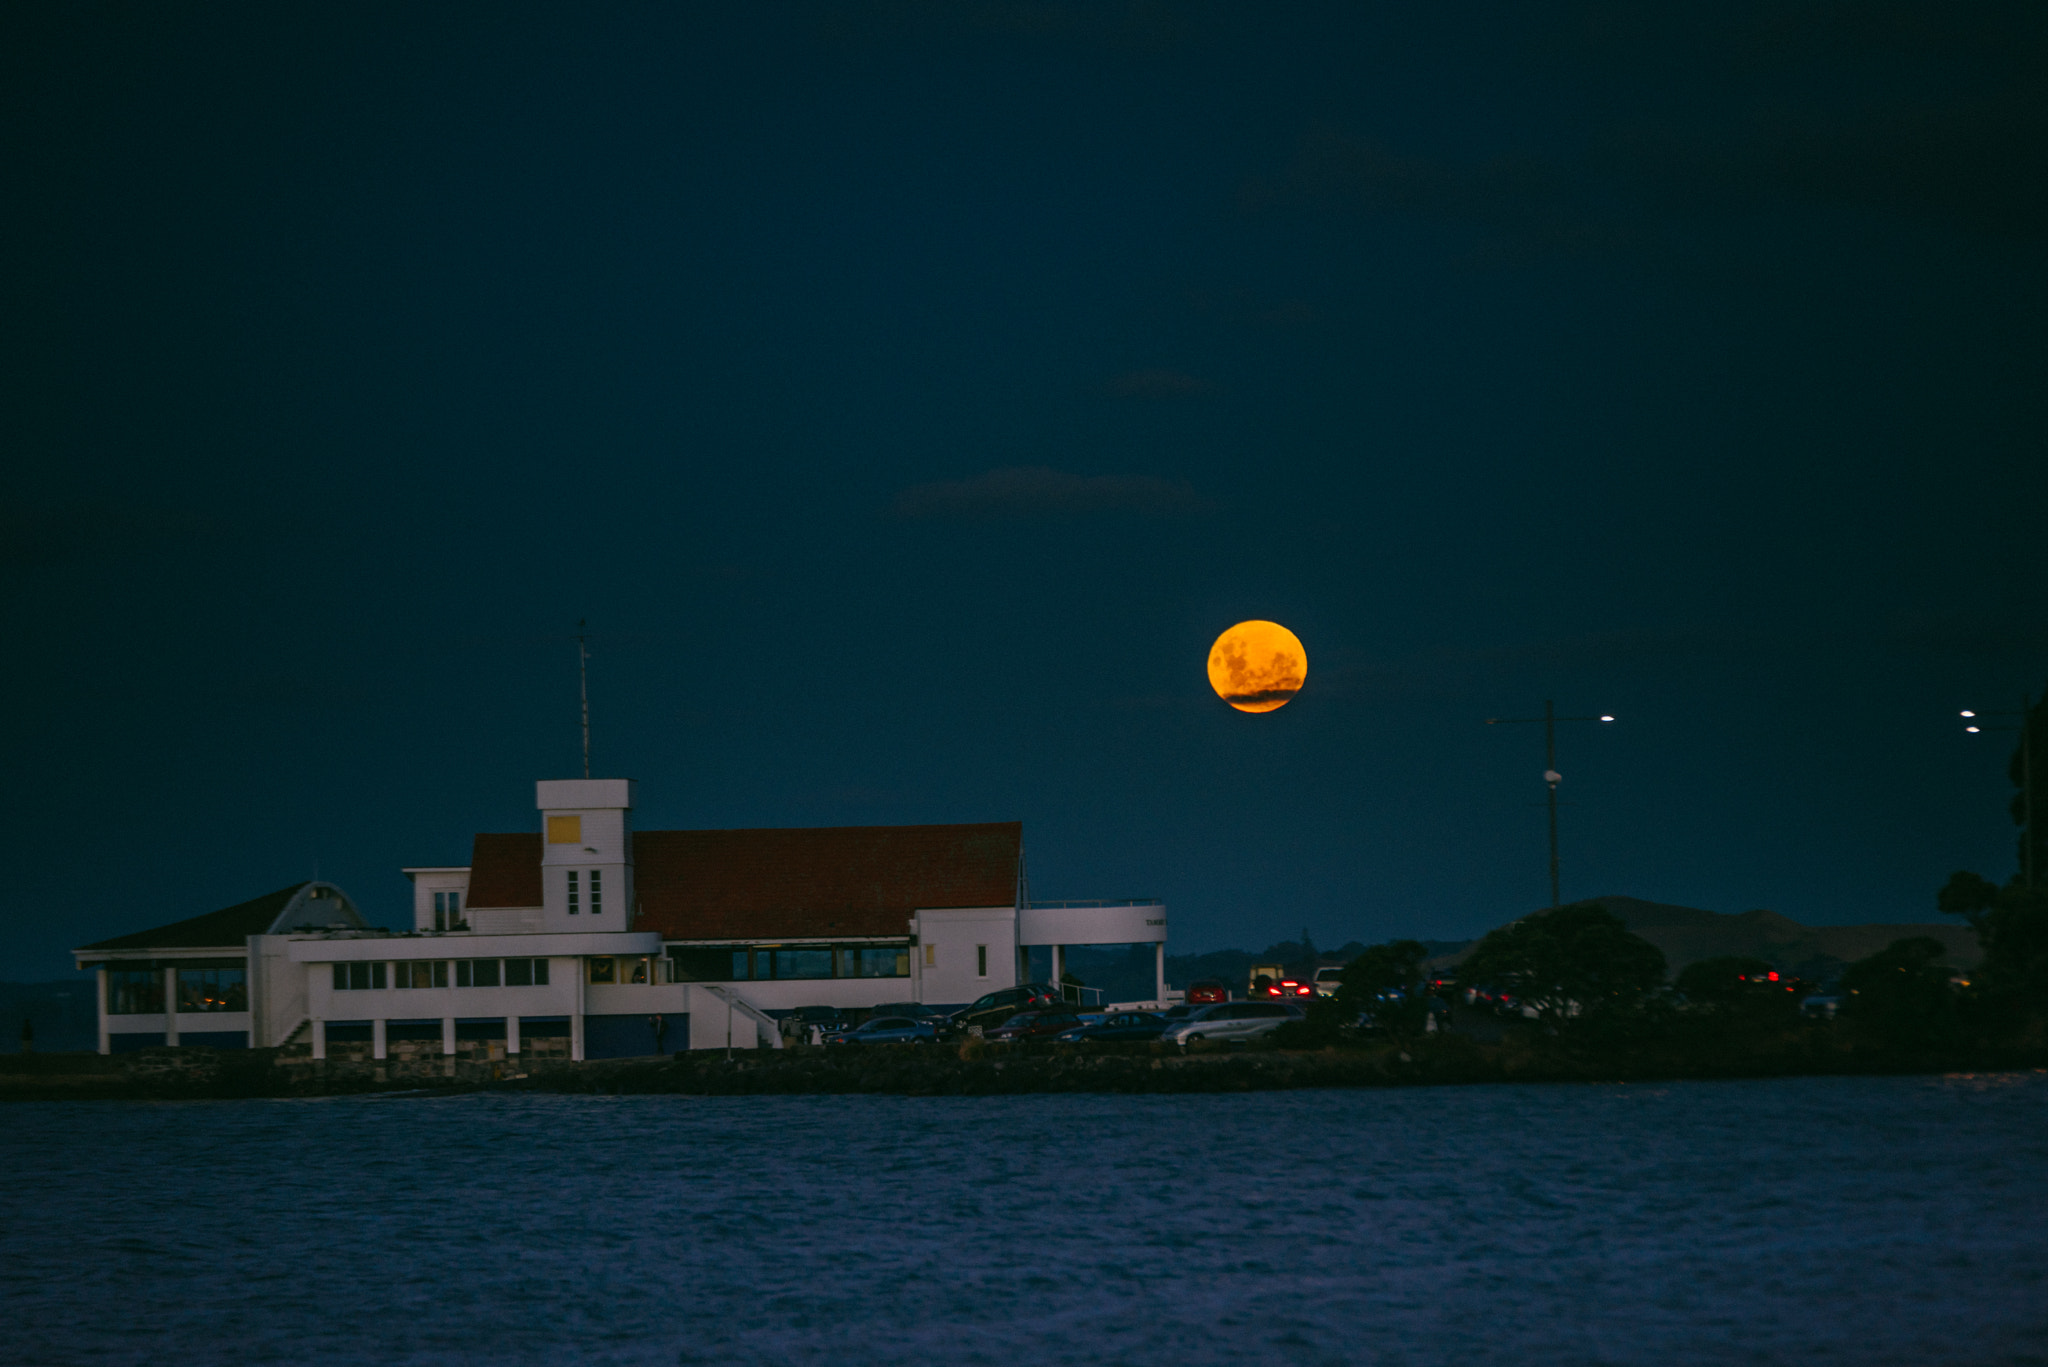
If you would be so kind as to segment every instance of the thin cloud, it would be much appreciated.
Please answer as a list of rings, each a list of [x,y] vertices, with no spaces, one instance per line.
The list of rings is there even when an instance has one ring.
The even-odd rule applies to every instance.
[[[1204,504],[1189,485],[1150,476],[1083,476],[1043,466],[998,468],[970,479],[924,483],[901,491],[893,503],[898,517],[921,519],[1031,518],[1130,512],[1154,515],[1179,515],[1198,511]]]

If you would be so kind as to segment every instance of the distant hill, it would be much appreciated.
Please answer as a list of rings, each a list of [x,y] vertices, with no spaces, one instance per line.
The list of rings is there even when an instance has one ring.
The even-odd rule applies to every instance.
[[[1632,932],[1656,945],[1665,955],[1672,974],[1698,960],[1725,955],[1749,955],[1768,960],[1780,970],[1821,981],[1836,975],[1849,963],[1878,952],[1896,940],[1916,936],[1932,937],[1947,946],[1945,961],[1956,968],[1973,968],[1982,957],[1974,934],[1967,926],[1953,923],[1872,923],[1842,926],[1808,926],[1766,909],[1727,914],[1617,895],[1588,898],[1616,915]],[[1449,967],[1463,958],[1469,946],[1431,962]]]

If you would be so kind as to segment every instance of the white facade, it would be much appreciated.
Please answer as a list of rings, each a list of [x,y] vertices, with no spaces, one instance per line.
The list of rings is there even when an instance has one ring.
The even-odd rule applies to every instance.
[[[195,949],[79,950],[80,963],[101,968],[101,1051],[108,1052],[115,1034],[179,1043],[186,1034],[243,1031],[250,1046],[273,1047],[300,1038],[324,1058],[334,1029],[369,1041],[372,1058],[385,1059],[395,1032],[420,1045],[438,1035],[441,1054],[454,1055],[462,1032],[485,1032],[512,1059],[537,1035],[566,1040],[571,1060],[670,1050],[781,1047],[774,1016],[805,1005],[860,1009],[909,1000],[950,1008],[1025,981],[1036,950],[1050,950],[1051,978],[1058,981],[1063,946],[1155,946],[1152,1000],[1164,1000],[1165,907],[1154,900],[923,908],[910,912],[899,935],[678,941],[632,928],[636,902],[631,780],[563,780],[536,784],[542,842],[536,907],[470,906],[471,868],[419,865],[402,870],[413,886],[412,931],[395,934],[370,928],[332,884],[306,884],[263,931],[240,944]],[[179,974],[198,961],[246,964],[247,1009],[195,1017],[179,1010]],[[137,972],[162,972],[168,1011],[152,1015],[110,1010],[108,973],[122,974],[123,956],[150,966],[119,979],[135,1002]]]

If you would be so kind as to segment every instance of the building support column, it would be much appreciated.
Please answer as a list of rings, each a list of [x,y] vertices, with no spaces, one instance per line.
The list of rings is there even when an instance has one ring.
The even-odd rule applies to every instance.
[[[111,1033],[109,1027],[109,971],[103,963],[96,971],[98,1010],[98,1052],[103,1055],[111,1054]]]
[[[1161,1007],[1165,1006],[1167,989],[1165,979],[1164,958],[1165,943],[1161,941],[1155,945],[1155,973],[1156,989],[1155,1000]]]
[[[1056,944],[1050,947],[1051,966],[1050,971],[1051,984],[1061,992],[1062,999],[1064,999],[1064,991],[1062,980],[1064,971],[1063,952],[1063,946]]]
[[[325,1060],[327,1056],[326,1022],[322,1019],[314,1019],[311,1023],[311,1057],[315,1060]]]
[[[521,1054],[520,1017],[513,1015],[506,1018],[506,1053],[509,1058]]]
[[[162,971],[164,985],[165,1031],[165,1045],[176,1047],[179,1043],[177,984],[177,969],[165,967]]]
[[[379,1018],[372,1021],[372,1058],[377,1061],[384,1061],[387,1057],[387,1023],[385,1019]]]
[[[571,1061],[580,1062],[585,1060],[585,1032],[584,1015],[586,1000],[586,987],[588,976],[587,960],[579,958],[570,960],[575,978],[571,1022],[570,1055]]]
[[[453,1056],[456,1052],[456,1023],[454,1017],[445,1017],[441,1019],[442,1035],[442,1053],[444,1057]]]

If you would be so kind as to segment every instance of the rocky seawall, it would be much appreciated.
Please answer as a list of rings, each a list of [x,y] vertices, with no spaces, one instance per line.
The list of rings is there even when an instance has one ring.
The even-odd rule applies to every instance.
[[[963,1049],[821,1049],[689,1053],[671,1057],[588,1062],[475,1058],[370,1061],[345,1058],[316,1061],[287,1051],[158,1048],[125,1055],[55,1054],[0,1057],[0,1099],[214,1099],[342,1095],[381,1092],[445,1093],[492,1090],[601,1094],[780,1095],[812,1094],[991,1095],[1070,1092],[1175,1093],[1525,1082],[1603,1082],[1811,1075],[2048,1070],[2048,1053],[2038,1049],[1909,1053],[1822,1047],[1711,1059],[1577,1051],[1520,1037],[1483,1043],[1454,1035],[1409,1045],[1309,1050],[1258,1048],[1190,1052],[1138,1045],[1118,1051],[1062,1049],[1002,1054],[973,1046]]]

